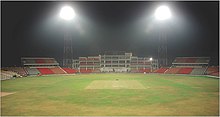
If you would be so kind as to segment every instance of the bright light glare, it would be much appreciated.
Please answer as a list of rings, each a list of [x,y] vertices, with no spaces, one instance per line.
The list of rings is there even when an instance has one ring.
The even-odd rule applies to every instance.
[[[171,17],[171,13],[169,8],[166,6],[161,6],[157,8],[155,12],[155,15],[156,19],[161,20],[165,20],[170,18]]]
[[[60,13],[60,17],[63,19],[68,20],[72,20],[75,16],[76,15],[73,9],[69,6],[65,6],[61,9]]]
[[[151,57],[150,60],[151,61],[154,59]]]

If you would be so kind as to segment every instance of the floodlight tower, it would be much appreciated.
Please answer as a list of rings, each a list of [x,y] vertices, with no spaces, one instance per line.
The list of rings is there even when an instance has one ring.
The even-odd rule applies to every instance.
[[[68,67],[72,67],[73,57],[73,51],[72,38],[71,33],[67,27],[65,27],[64,42],[64,46],[63,61],[63,66]],[[75,16],[75,13],[73,9],[69,6],[66,6],[62,7],[62,8],[59,15],[60,17],[61,18],[65,20],[66,22],[67,23],[72,20]]]
[[[161,25],[163,24],[160,24],[159,37],[158,55],[158,59],[159,67],[163,66],[167,66],[168,65],[167,54],[167,36],[165,31],[166,30],[162,29]],[[161,6],[157,8],[155,12],[155,18],[159,21],[161,22],[159,23],[164,23],[164,21],[169,19],[171,18],[171,14],[170,9],[166,6]]]

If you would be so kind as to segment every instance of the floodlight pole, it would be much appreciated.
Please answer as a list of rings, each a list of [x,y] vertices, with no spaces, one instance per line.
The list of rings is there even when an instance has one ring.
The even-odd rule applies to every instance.
[[[69,28],[65,28],[64,34],[65,32],[64,37],[64,46],[63,61],[63,66],[65,67],[72,68],[73,58],[73,50],[72,37],[70,31],[67,29]]]
[[[159,67],[163,67],[168,65],[167,54],[167,36],[165,30],[164,31],[161,27],[159,30],[159,39],[158,54],[158,59]]]
[[[63,61],[63,66],[66,67],[72,68],[73,58],[73,51],[72,40],[72,36],[71,31],[68,25],[70,25],[67,23],[71,23],[67,21],[71,21],[75,16],[75,13],[73,9],[69,6],[65,6],[61,9],[60,14],[59,16],[61,16],[59,17],[66,21],[64,29],[64,46]]]

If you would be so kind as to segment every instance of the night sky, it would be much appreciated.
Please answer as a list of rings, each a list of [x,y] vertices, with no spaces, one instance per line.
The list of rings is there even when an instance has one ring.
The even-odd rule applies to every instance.
[[[219,26],[219,5],[218,1],[214,2],[151,2],[147,1],[135,2],[125,2],[90,2],[86,1],[82,2],[29,2],[1,2],[1,63],[2,67],[9,66],[20,66],[20,57],[52,57],[61,62],[63,55],[63,41],[65,28],[71,29],[73,40],[74,58],[77,58],[81,56],[86,56],[103,54],[106,51],[121,51],[132,52],[134,55],[142,57],[144,56],[157,58],[157,54],[159,26],[163,25],[167,34],[168,44],[168,56],[171,60],[176,57],[187,56],[206,56],[211,57],[211,64],[218,65],[219,51]],[[164,4],[170,7],[172,14],[172,18],[168,21],[162,23],[155,20],[153,16],[155,9],[159,6]],[[67,4],[72,6],[78,16],[71,23],[62,21],[58,16],[60,8]]]

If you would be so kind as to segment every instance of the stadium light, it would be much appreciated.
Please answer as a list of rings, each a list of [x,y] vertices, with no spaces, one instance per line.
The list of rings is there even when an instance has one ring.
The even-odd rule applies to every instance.
[[[72,67],[73,54],[72,47],[73,47],[72,44],[72,38],[70,30],[66,27],[65,33],[64,36],[64,51],[63,66],[68,67]],[[62,7],[59,14],[60,18],[64,19],[66,21],[72,21],[73,17],[74,19],[76,15],[75,12],[71,6],[66,6]]]
[[[151,73],[152,71],[152,66],[153,68],[152,64],[153,58],[151,58],[153,57],[149,58],[151,66]]]
[[[169,8],[170,7],[165,6],[161,6],[157,8],[155,12],[155,18],[158,20],[165,20],[171,18],[172,14],[171,16],[171,12]]]
[[[63,19],[69,21],[67,20],[71,20],[76,16],[75,12],[72,7],[68,6],[65,6],[61,8],[60,13],[60,17]]]

